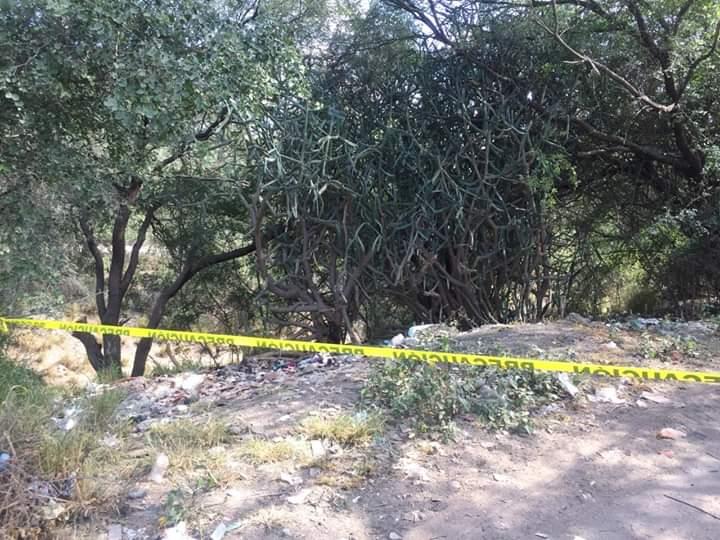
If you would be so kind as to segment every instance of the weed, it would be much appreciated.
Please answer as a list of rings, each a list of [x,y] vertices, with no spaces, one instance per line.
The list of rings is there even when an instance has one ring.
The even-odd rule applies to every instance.
[[[527,431],[531,428],[530,411],[539,405],[558,398],[561,389],[550,375],[524,371],[498,371],[491,368],[438,365],[434,365],[411,361],[389,361],[374,368],[362,392],[363,399],[387,408],[394,417],[411,420],[421,432],[438,431],[447,436],[451,435],[454,426],[453,419],[460,414],[474,413],[489,426],[501,429],[509,428]]]
[[[240,455],[248,459],[254,464],[271,463],[292,460],[296,460],[304,463],[309,462],[311,456],[308,446],[304,441],[288,440],[274,441],[270,441],[262,439],[250,439],[242,444],[240,448]]]
[[[172,489],[166,496],[163,502],[161,515],[158,521],[161,527],[172,527],[184,520],[189,513],[189,500],[192,494],[188,493],[181,489]]]
[[[373,437],[382,432],[384,422],[382,417],[376,412],[367,412],[363,411],[352,415],[345,414],[331,418],[311,417],[303,421],[301,425],[301,431],[311,439],[328,439],[349,446],[369,443]]]
[[[114,414],[120,404],[127,396],[127,392],[123,390],[111,388],[101,393],[86,399],[81,406],[84,410],[83,421],[85,426],[88,430],[101,433],[117,425],[114,421]]]
[[[188,419],[181,419],[172,422],[156,424],[150,429],[150,438],[153,445],[168,453],[173,453],[190,449],[207,450],[229,441],[231,437],[227,424],[219,420],[209,419],[204,423],[195,422]]]
[[[225,445],[233,439],[226,423],[219,420],[209,419],[202,424],[188,419],[182,419],[176,421],[154,425],[147,434],[148,444],[169,455],[170,471],[178,480],[183,479],[188,481],[188,486],[195,490],[208,488],[224,482],[233,481],[237,476],[231,469]]]
[[[111,449],[102,445],[103,434],[111,426],[115,409],[124,396],[121,392],[112,389],[99,396],[72,398],[80,410],[77,424],[69,431],[60,430],[53,421],[56,412],[68,398],[55,389],[45,386],[40,378],[29,370],[7,360],[0,359],[0,432],[4,437],[3,445],[11,453],[11,466],[3,474],[2,482],[7,488],[0,497],[0,537],[14,537],[50,524],[48,516],[65,518],[110,504],[123,488],[122,481],[133,468],[123,456],[121,447]],[[110,487],[107,481],[108,475],[115,479]]]

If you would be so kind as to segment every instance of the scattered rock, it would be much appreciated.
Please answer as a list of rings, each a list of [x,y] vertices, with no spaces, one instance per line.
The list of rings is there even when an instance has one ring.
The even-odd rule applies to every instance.
[[[573,312],[569,314],[565,317],[565,320],[573,323],[583,325],[588,325],[592,322],[587,318]]]
[[[563,388],[571,397],[575,397],[578,394],[579,390],[570,380],[568,373],[561,373],[557,375],[557,379],[560,384]]]
[[[187,392],[192,395],[197,394],[200,386],[204,383],[206,378],[204,374],[194,373],[190,372],[178,376],[179,380],[178,382],[181,389]]]
[[[127,498],[133,500],[141,499],[145,497],[147,495],[147,491],[143,489],[138,487],[139,488],[134,488],[130,490],[127,494]]]
[[[454,480],[450,482],[450,485],[453,489],[458,490],[462,489],[462,484],[458,480]]]
[[[503,483],[507,483],[511,480],[509,476],[498,473],[493,473],[492,478],[497,482]]]
[[[123,535],[122,534],[122,526],[119,524],[113,524],[108,527],[107,540],[122,540]]]
[[[672,401],[663,395],[651,392],[643,391],[640,396],[641,398],[658,404],[665,404],[672,403]]]
[[[389,540],[402,540],[402,536],[395,532],[390,532],[388,536]]]
[[[663,428],[656,435],[658,439],[664,439],[675,440],[686,437],[686,433],[682,431],[671,428]]]
[[[169,459],[167,455],[163,453],[157,454],[157,456],[154,464],[149,476],[149,481],[156,483],[161,483],[163,480],[169,466]]]
[[[416,523],[425,520],[425,514],[418,510],[415,510],[410,512],[403,514],[402,519],[408,521]]]
[[[588,400],[594,402],[608,403],[617,404],[622,404],[626,403],[626,401],[618,397],[616,388],[611,386],[606,386],[604,387],[600,387],[595,389],[594,395],[588,396]]]
[[[302,484],[303,481],[301,477],[292,475],[288,473],[282,473],[280,476],[280,480],[292,486],[298,485]]]
[[[326,450],[321,440],[310,440],[311,450],[311,454],[314,459],[318,459],[324,457],[326,454]]]
[[[45,520],[49,521],[53,521],[59,518],[66,513],[67,509],[66,505],[54,499],[50,499],[42,508],[42,516]]]
[[[536,532],[535,535],[535,536],[539,538],[546,539],[550,537],[546,534],[540,532]]]
[[[175,526],[165,530],[162,539],[165,540],[195,540],[190,535],[187,529],[187,525],[183,520]]]
[[[610,350],[619,350],[620,348],[617,344],[617,343],[613,341],[609,341],[603,345],[603,348]]]
[[[290,504],[297,505],[303,504],[308,498],[311,492],[312,491],[307,488],[301,490],[295,495],[288,497],[287,500]]]

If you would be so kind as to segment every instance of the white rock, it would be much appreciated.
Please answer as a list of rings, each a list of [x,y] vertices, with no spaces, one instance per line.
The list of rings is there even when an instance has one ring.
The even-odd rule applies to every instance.
[[[303,504],[307,499],[311,492],[311,490],[306,488],[302,490],[295,495],[288,497],[287,500],[290,504],[297,505]]]
[[[300,477],[292,475],[288,473],[282,473],[280,476],[280,480],[293,486],[302,484],[303,480]]]
[[[155,483],[161,483],[163,480],[169,466],[169,459],[167,455],[163,453],[157,454],[157,456],[154,464],[149,476],[149,480]]]
[[[187,392],[191,394],[195,394],[199,389],[200,385],[204,382],[206,378],[204,374],[194,373],[188,373],[183,376],[180,382],[180,387]]]
[[[621,404],[626,403],[626,401],[618,397],[616,387],[607,386],[605,387],[596,388],[594,396],[588,396],[589,401],[617,404]]]
[[[666,397],[660,394],[645,391],[641,393],[641,398],[658,404],[665,404],[672,403],[672,401]]]
[[[188,533],[187,529],[187,525],[185,522],[181,522],[173,527],[169,528],[164,531],[163,540],[194,540],[192,536]]]
[[[310,440],[311,450],[311,454],[314,459],[318,459],[324,457],[326,454],[326,450],[321,440]]]
[[[107,540],[122,540],[122,526],[119,524],[113,524],[108,527]]]
[[[557,375],[557,379],[560,384],[563,388],[571,397],[575,397],[578,394],[579,390],[570,380],[568,373],[561,373]]]

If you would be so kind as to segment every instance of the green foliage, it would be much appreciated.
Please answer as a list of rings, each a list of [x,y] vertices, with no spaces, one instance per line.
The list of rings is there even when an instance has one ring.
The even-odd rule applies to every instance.
[[[527,433],[532,427],[530,412],[540,405],[560,398],[560,388],[551,376],[532,372],[498,371],[488,368],[462,368],[429,364],[411,361],[389,361],[374,367],[363,391],[363,398],[386,408],[393,416],[412,422],[422,432],[439,430],[447,435],[452,432],[454,418],[463,414],[476,414],[482,422],[492,428],[520,430]]]

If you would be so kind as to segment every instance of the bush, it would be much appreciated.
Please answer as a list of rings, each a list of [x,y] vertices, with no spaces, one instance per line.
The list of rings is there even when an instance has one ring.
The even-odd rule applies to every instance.
[[[413,361],[387,361],[373,369],[362,393],[364,399],[386,408],[393,417],[410,420],[421,432],[438,431],[447,435],[453,430],[453,418],[463,414],[474,414],[489,427],[529,432],[532,426],[530,412],[540,405],[559,398],[560,388],[551,376],[529,371],[500,371],[490,368],[429,364]]]

